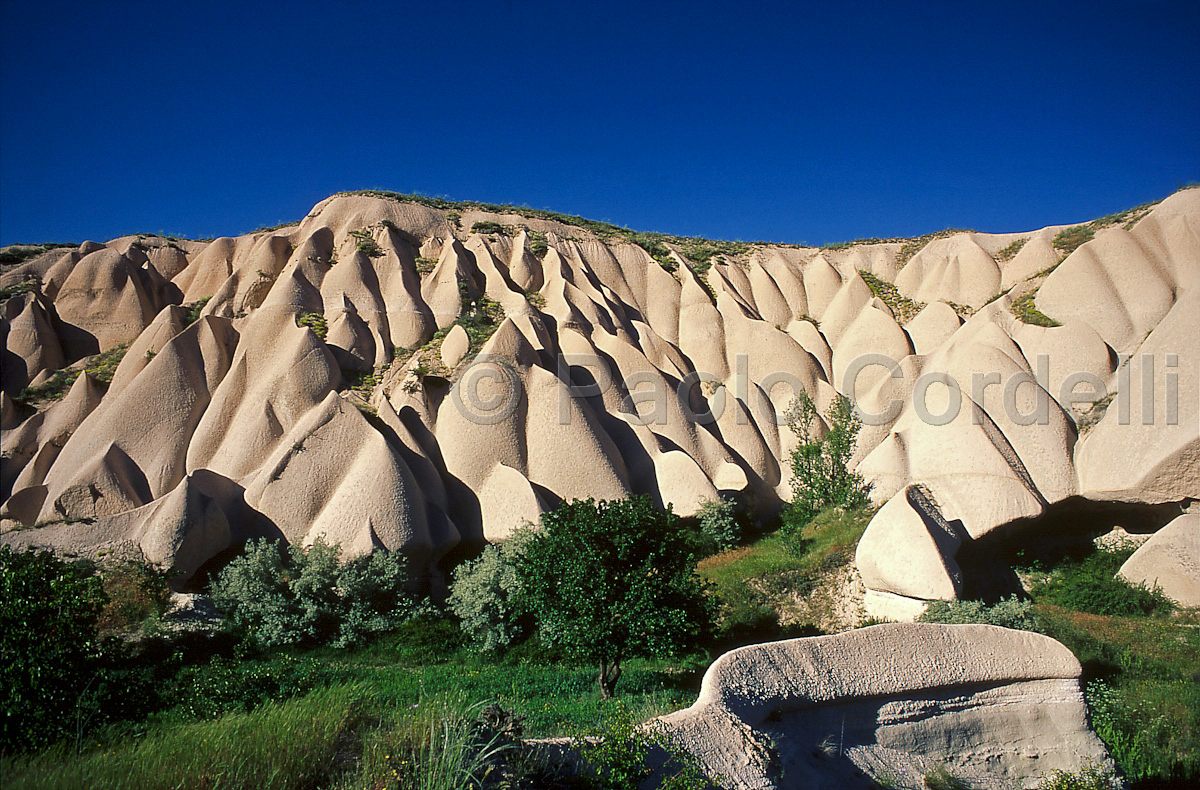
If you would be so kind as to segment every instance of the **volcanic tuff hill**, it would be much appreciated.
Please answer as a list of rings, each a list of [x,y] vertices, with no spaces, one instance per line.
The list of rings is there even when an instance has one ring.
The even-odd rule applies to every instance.
[[[995,547],[1071,530],[1158,529],[1200,497],[1200,190],[1190,188],[1155,204],[1083,225],[1007,234],[955,232],[826,248],[720,243],[642,234],[544,212],[366,193],[331,196],[296,225],[203,243],[144,235],[45,251],[3,270],[3,542],[83,552],[132,552],[183,570],[181,581],[247,538],[264,535],[305,542],[323,534],[353,554],[379,547],[406,552],[439,583],[438,563],[460,544],[498,539],[562,499],[647,493],[685,515],[724,491],[766,517],[789,495],[787,458],[797,439],[780,422],[798,381],[824,411],[864,353],[886,354],[899,368],[871,365],[857,375],[857,403],[883,419],[863,428],[855,460],[882,506],[859,546],[857,561],[873,612],[903,618],[921,599],[954,597],[1005,582],[986,565]],[[942,383],[928,387],[924,420],[912,397],[921,375],[947,373],[961,387],[961,409],[940,421],[951,393]]]

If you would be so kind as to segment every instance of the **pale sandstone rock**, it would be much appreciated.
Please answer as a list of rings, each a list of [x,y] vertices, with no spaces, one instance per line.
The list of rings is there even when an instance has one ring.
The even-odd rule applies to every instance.
[[[1090,763],[1111,765],[1102,743],[1087,726],[1087,713],[1079,683],[1080,664],[1062,644],[1039,634],[979,625],[878,625],[831,636],[798,639],[741,648],[722,655],[705,673],[699,698],[693,706],[651,722],[680,747],[696,757],[709,776],[730,789],[873,787],[862,771],[890,769],[892,781],[921,783],[925,773],[941,764],[972,786],[995,788],[1029,784],[1056,769],[1075,771]]]
[[[1149,538],[1121,567],[1118,576],[1135,585],[1141,584],[1150,588],[1159,587],[1165,595],[1183,606],[1200,607],[1200,514],[1185,514],[1177,518]]]

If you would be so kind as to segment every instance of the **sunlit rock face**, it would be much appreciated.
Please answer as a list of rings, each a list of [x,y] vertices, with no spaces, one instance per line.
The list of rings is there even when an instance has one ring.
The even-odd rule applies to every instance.
[[[542,214],[439,207],[377,195],[338,195],[319,203],[299,224],[207,243],[135,236],[52,251],[3,271],[0,286],[18,292],[4,302],[2,541],[85,553],[118,552],[177,566],[181,585],[228,549],[259,535],[306,543],[323,535],[351,555],[381,548],[405,552],[433,584],[458,545],[498,539],[565,499],[645,493],[684,516],[723,493],[766,520],[789,498],[789,456],[797,441],[782,417],[797,392],[807,392],[823,412],[840,393],[853,397],[865,418],[854,460],[881,508],[858,549],[869,611],[895,618],[914,616],[925,599],[954,597],[1006,583],[977,558],[1053,531],[1157,530],[1200,495],[1200,190],[1192,189],[1095,231],[1094,238],[1066,255],[1053,246],[1061,227],[1012,234],[956,233],[911,243],[876,243],[825,249],[759,244],[703,244],[668,237],[644,249],[624,230]],[[86,371],[56,400],[35,395],[63,367]]]

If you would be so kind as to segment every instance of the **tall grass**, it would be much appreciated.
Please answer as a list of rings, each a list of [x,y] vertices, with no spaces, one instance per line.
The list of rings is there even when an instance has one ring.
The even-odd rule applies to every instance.
[[[469,697],[460,692],[449,692],[424,697],[412,706],[407,715],[393,717],[370,733],[364,740],[362,756],[358,771],[338,785],[339,790],[467,790],[480,787],[489,776],[500,769],[501,761],[512,746],[500,732],[483,727],[479,716],[486,702],[469,703]]]
[[[361,721],[363,687],[345,685],[320,689],[303,698],[265,704],[250,713],[227,715],[217,719],[151,731],[145,738],[74,755],[61,748],[25,758],[6,758],[0,764],[6,790],[73,788],[163,790],[305,789],[323,786],[337,771],[339,745]]]

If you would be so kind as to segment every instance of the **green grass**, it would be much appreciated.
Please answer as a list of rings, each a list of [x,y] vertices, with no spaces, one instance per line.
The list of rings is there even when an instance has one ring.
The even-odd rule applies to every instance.
[[[925,307],[924,303],[917,302],[901,294],[897,287],[893,284],[881,279],[868,271],[859,269],[859,274],[875,296],[885,303],[893,312],[901,324],[907,323]]]
[[[6,758],[0,764],[8,790],[43,788],[138,788],[142,790],[227,789],[310,788],[326,784],[338,769],[338,748],[362,721],[367,691],[359,686],[342,685],[318,690],[302,698],[265,704],[250,713],[227,715],[217,719],[152,730],[145,737],[101,746],[77,756],[64,749],[54,749],[29,758]]]
[[[787,634],[779,629],[779,620],[787,615],[789,597],[795,593],[807,595],[817,586],[825,575],[852,562],[855,548],[875,511],[871,510],[844,511],[830,507],[799,529],[782,528],[747,545],[729,549],[701,561],[697,568],[698,575],[710,584],[719,601],[718,641],[723,647],[765,638],[782,638]],[[807,628],[803,623],[798,630],[802,632]]]
[[[13,399],[18,403],[24,405],[32,405],[39,402],[59,400],[65,395],[81,372],[85,371],[93,375],[96,380],[105,384],[110,383],[130,344],[126,343],[95,356],[88,361],[82,371],[70,369],[59,369],[44,383],[35,387],[26,387]]]

